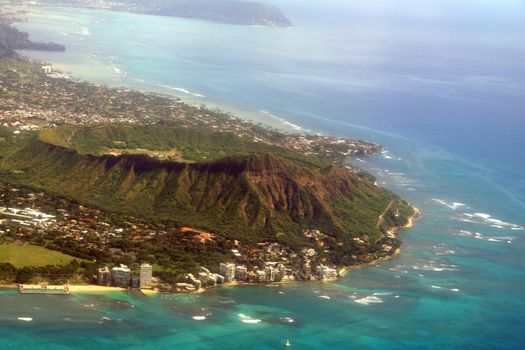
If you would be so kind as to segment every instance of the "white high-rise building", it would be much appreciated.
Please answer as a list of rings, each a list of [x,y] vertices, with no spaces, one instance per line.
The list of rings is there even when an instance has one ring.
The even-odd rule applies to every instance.
[[[148,264],[144,263],[140,265],[140,288],[143,289],[147,289],[152,287],[151,283],[152,279],[152,266]]]
[[[207,269],[203,267],[201,267],[197,277],[201,282],[203,287],[215,286],[217,283],[217,277],[218,275],[210,273],[211,272]]]
[[[247,268],[244,266],[237,266],[235,270],[235,279],[238,281],[246,281],[247,277]]]
[[[284,265],[283,264],[279,264],[277,268],[279,270],[280,280],[284,279],[286,275],[286,269]]]
[[[223,276],[226,283],[227,282],[232,282],[235,277],[235,264],[231,263],[220,263],[219,270],[219,274]]]
[[[337,270],[321,264],[317,268],[318,273],[320,278],[323,279],[333,279],[337,278]]]
[[[261,270],[257,270],[256,273],[257,282],[262,283],[267,282],[267,279],[266,272]]]
[[[275,280],[275,269],[271,266],[266,266],[265,268],[266,280],[267,282],[271,282]]]
[[[106,266],[103,267],[98,269],[97,272],[97,283],[100,285],[106,286],[110,286],[111,284],[111,273],[110,269]]]
[[[113,267],[111,271],[112,284],[115,286],[128,288],[130,284],[131,274],[130,270],[126,265],[122,264],[121,263],[119,267]]]

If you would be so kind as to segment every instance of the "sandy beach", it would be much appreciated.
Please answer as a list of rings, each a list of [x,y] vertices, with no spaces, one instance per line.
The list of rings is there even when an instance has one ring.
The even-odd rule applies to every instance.
[[[95,285],[69,285],[69,291],[72,293],[76,293],[97,292],[118,292],[125,291],[126,289],[118,287],[103,286]]]
[[[421,213],[418,208],[417,208],[413,206],[411,207],[414,209],[414,213],[413,215],[409,217],[408,222],[405,226],[401,227],[401,229],[405,229],[410,228],[413,226],[415,220],[421,216]]]

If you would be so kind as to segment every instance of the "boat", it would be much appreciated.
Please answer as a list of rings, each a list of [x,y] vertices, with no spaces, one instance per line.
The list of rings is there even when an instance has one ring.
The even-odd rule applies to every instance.
[[[289,340],[287,339],[284,345],[286,347],[291,347],[291,344]]]

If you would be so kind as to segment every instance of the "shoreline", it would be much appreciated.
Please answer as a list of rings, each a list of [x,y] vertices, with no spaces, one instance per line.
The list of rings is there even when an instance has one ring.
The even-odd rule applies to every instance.
[[[126,291],[133,289],[119,287],[108,286],[104,286],[93,284],[66,284],[69,290],[69,294],[74,294],[97,293],[118,292],[122,292]],[[147,296],[150,295],[154,295],[159,293],[159,291],[154,289],[134,289],[132,290],[137,290]],[[18,290],[19,288],[18,284],[7,284],[3,285],[0,285],[0,290]]]
[[[338,270],[338,279],[344,277],[347,272],[351,270],[374,266],[383,262],[389,260],[393,258],[401,253],[401,248],[399,247],[391,254],[379,258],[366,263],[358,264],[350,266],[346,266],[342,267]],[[414,212],[408,219],[408,221],[405,225],[401,226],[394,227],[387,231],[388,233],[393,234],[397,234],[399,231],[409,229],[414,225],[415,220],[421,217],[421,212],[416,206],[411,206]]]
[[[104,286],[96,285],[72,285],[68,284],[69,290],[71,294],[76,293],[81,293],[102,292],[121,292],[127,290],[127,289],[119,287]]]
[[[95,293],[104,292],[121,292],[127,290],[126,288],[106,286],[95,285],[89,284],[84,285],[64,284],[68,287],[70,294],[79,293],[86,293],[97,292]],[[8,284],[6,285],[0,285],[0,290],[19,290],[19,284]],[[38,283],[33,285],[39,285]]]
[[[291,283],[320,282],[335,282],[345,276],[348,271],[352,270],[374,266],[393,258],[401,253],[401,248],[397,248],[393,253],[368,262],[349,266],[338,267],[338,275],[335,279],[317,280],[290,280],[276,281],[265,283],[243,282],[237,281],[227,282],[221,285],[210,287],[202,288],[186,294],[199,294],[211,291],[218,287],[258,286],[270,288],[271,287],[278,287],[282,285]],[[68,284],[70,294],[98,293],[117,292],[124,292],[131,289],[128,288],[94,285],[96,284],[76,285]],[[408,221],[405,225],[392,228],[388,233],[396,234],[401,230],[410,229],[414,224],[415,220],[421,217],[421,212],[417,207],[412,206],[414,212],[408,219]],[[138,289],[144,296],[151,296],[162,293],[155,289]],[[0,285],[0,290],[18,290],[18,284],[11,284],[9,285]],[[172,294],[177,292],[168,292]]]
[[[291,123],[286,119],[275,116],[268,112],[254,112],[261,117],[264,113],[266,117],[259,120],[248,117],[248,113],[243,113],[239,114],[234,112],[234,116],[240,120],[247,121],[253,123],[257,121],[265,124],[270,127],[282,132],[290,132],[291,130],[285,126]],[[354,265],[337,268],[338,272],[338,277],[328,280],[309,280],[305,281],[297,280],[290,280],[272,283],[307,282],[324,282],[335,281],[343,276],[351,269],[376,265],[384,261],[392,258],[401,252],[400,247],[393,252],[385,256],[367,262]],[[154,86],[153,84],[144,82],[154,89],[144,89],[129,86],[132,90],[139,91],[143,93],[150,93],[161,96],[178,99],[189,105],[195,105],[194,101],[187,96],[169,91],[172,93],[162,93],[158,91],[158,86]],[[71,292],[98,292],[121,291],[127,290],[126,288],[122,288],[93,285],[73,285],[69,287]],[[398,231],[412,227],[416,218],[420,216],[420,212],[416,207],[412,206],[414,213],[408,218],[408,222],[403,226],[391,227],[386,233],[396,235]],[[41,59],[32,57],[27,53],[22,56],[26,59],[43,63]],[[251,283],[236,282],[226,284],[231,286],[257,284],[259,283]],[[114,84],[107,85],[113,88],[127,86],[121,81]],[[207,108],[216,105],[206,97],[202,96],[206,99],[206,104]],[[278,126],[268,123],[269,120],[277,121]],[[143,292],[145,294],[154,294],[148,291]],[[96,84],[91,81],[86,80],[87,83]],[[197,293],[204,292],[199,290],[192,293]],[[305,131],[310,131],[297,126]],[[268,285],[266,282],[261,284]]]
[[[363,268],[374,266],[393,258],[401,253],[401,248],[397,248],[393,253],[368,262],[349,266],[337,267],[338,275],[335,279],[315,280],[292,280],[276,281],[264,283],[244,282],[235,281],[231,282],[227,282],[219,286],[203,288],[194,292],[188,293],[191,294],[204,293],[212,290],[217,287],[225,286],[229,287],[246,286],[277,287],[283,284],[312,282],[317,283],[330,282],[335,282],[344,277],[348,271]],[[421,217],[421,211],[415,206],[411,205],[414,212],[408,219],[405,225],[392,228],[387,232],[394,234],[398,233],[399,231],[411,228],[414,224],[415,220]]]
[[[351,137],[341,134],[318,130],[313,130],[283,116],[274,114],[274,112],[243,105],[236,102],[218,99],[201,91],[189,91],[186,87],[171,86],[159,81],[145,80],[141,78],[130,78],[114,72],[114,66],[112,62],[103,62],[98,66],[92,66],[90,70],[95,71],[105,70],[114,77],[108,80],[106,76],[93,79],[93,72],[87,74],[73,71],[80,67],[85,67],[85,64],[61,62],[52,62],[47,58],[42,58],[35,50],[17,50],[21,57],[57,67],[59,71],[78,81],[101,85],[115,89],[124,88],[147,94],[149,93],[173,99],[177,99],[188,105],[197,107],[203,104],[210,109],[216,109],[240,119],[255,124],[261,124],[265,126],[287,134],[305,134],[333,136],[358,139],[366,142],[369,138],[359,137]],[[31,29],[25,27],[33,25],[29,22],[15,22],[14,27],[21,26],[20,30],[30,34]],[[29,6],[22,4],[9,4],[11,7],[25,9]],[[41,10],[47,8],[59,8],[64,6],[45,6],[36,6]],[[31,12],[24,14],[25,18],[30,18]],[[374,133],[380,132],[375,130],[369,130]]]

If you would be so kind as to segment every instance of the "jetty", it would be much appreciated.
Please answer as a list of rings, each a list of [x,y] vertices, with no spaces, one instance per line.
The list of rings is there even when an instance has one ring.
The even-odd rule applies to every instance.
[[[70,294],[69,287],[67,284],[61,285],[50,285],[44,283],[44,284],[18,284],[18,290],[20,294],[37,294],[62,295],[66,295]]]

